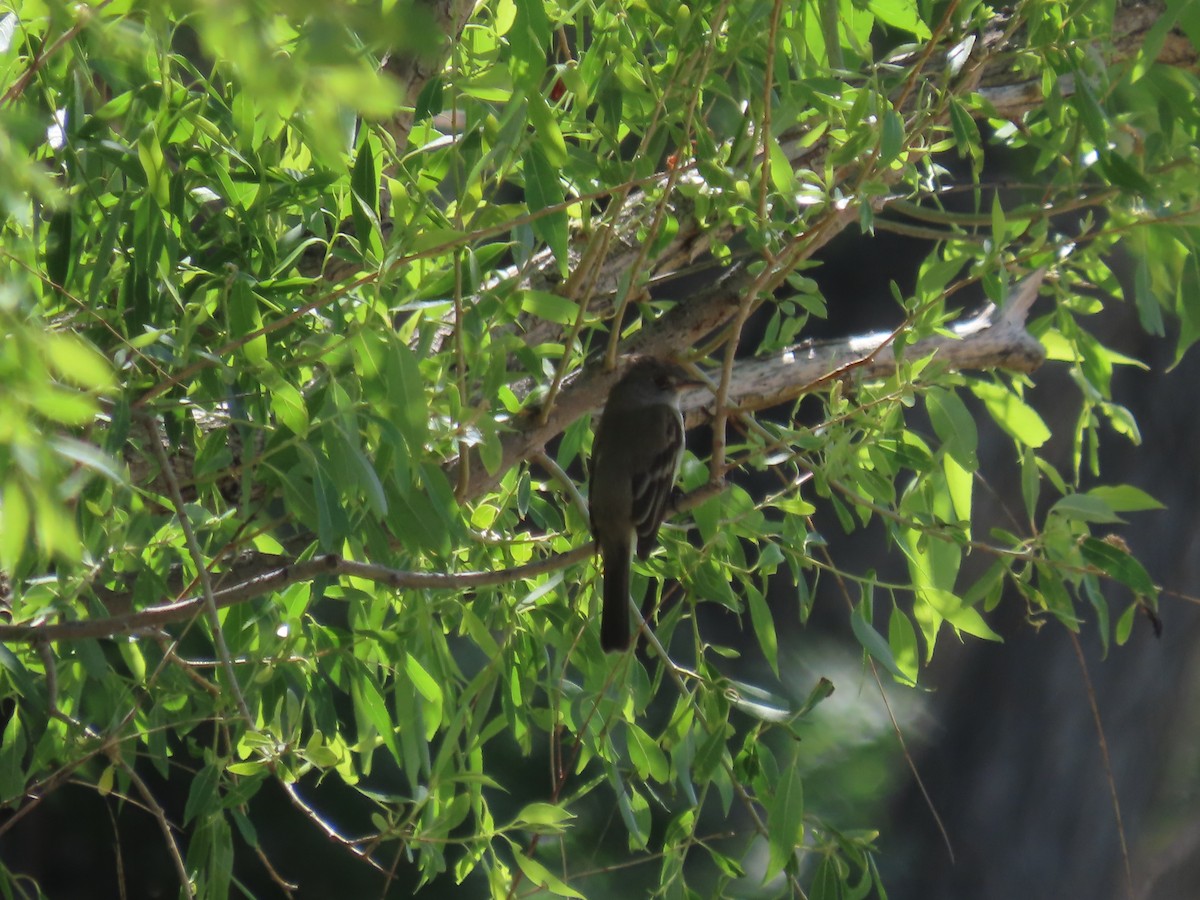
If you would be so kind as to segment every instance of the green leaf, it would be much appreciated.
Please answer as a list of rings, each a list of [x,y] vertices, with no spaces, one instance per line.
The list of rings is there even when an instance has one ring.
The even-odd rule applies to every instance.
[[[839,874],[837,862],[832,856],[823,856],[812,879],[808,894],[808,900],[844,900],[843,893],[843,880]]]
[[[566,277],[568,262],[569,223],[566,211],[562,208],[564,197],[557,171],[549,162],[540,146],[533,144],[523,156],[524,166],[526,202],[529,212],[536,216],[531,223],[534,231],[552,250],[562,275]]]
[[[1107,524],[1124,523],[1104,498],[1093,494],[1071,494],[1059,499],[1051,508],[1048,514],[1056,514],[1075,521],[1090,523]]]
[[[27,742],[20,713],[21,709],[18,705],[11,714],[3,730],[3,738],[0,744],[0,802],[13,806],[24,793],[26,781],[24,759]]]
[[[265,364],[268,359],[268,345],[266,335],[261,333],[263,322],[259,306],[259,299],[245,278],[239,277],[234,279],[228,295],[229,321],[230,333],[232,337],[241,341],[240,352],[251,365],[256,367]]]
[[[444,520],[427,492],[413,489],[391,494],[393,500],[387,518],[388,525],[411,552],[429,552],[441,555],[449,553],[452,542],[450,532],[445,526]]]
[[[991,218],[993,243],[997,246],[1004,246],[1007,241],[1007,222],[1000,199],[1000,195],[998,191],[992,194]]]
[[[464,94],[475,99],[491,103],[507,103],[513,96],[513,79],[508,70],[498,66],[493,66],[458,82],[459,87]]]
[[[511,67],[515,82],[532,87],[540,80],[546,64],[546,47],[550,38],[550,25],[542,0],[516,0],[516,17],[508,35],[512,51]]]
[[[974,381],[971,385],[971,390],[984,404],[994,421],[1015,440],[1026,447],[1039,448],[1051,437],[1050,431],[1039,414],[1012,391],[995,382]]]
[[[1085,560],[1125,586],[1139,596],[1152,599],[1157,597],[1157,589],[1145,568],[1131,554],[1108,542],[1087,536],[1081,544],[1081,551]]]
[[[74,214],[69,208],[55,213],[51,218],[46,230],[46,248],[45,259],[46,273],[51,283],[67,290],[71,287],[70,276],[73,270],[73,263],[78,255],[74,243]]]
[[[25,489],[17,478],[10,477],[4,486],[2,501],[0,505],[0,565],[9,571],[15,570],[26,548],[32,519],[30,507]]]
[[[537,135],[540,149],[544,152],[548,164],[552,167],[561,169],[568,161],[566,144],[552,111],[540,93],[535,90],[528,95],[528,110],[529,120]]]
[[[711,780],[727,757],[726,736],[724,728],[718,728],[705,735],[697,750],[694,761],[693,776],[697,782],[704,784]]]
[[[1031,522],[1035,519],[1037,507],[1041,489],[1041,477],[1036,454],[1030,448],[1025,448],[1021,455],[1021,468],[1020,473],[1022,497],[1026,514]]]
[[[960,398],[954,392],[939,388],[930,388],[925,395],[926,406],[935,432],[941,441],[946,452],[953,456],[964,470],[975,473],[978,467],[976,456],[978,436],[974,420]]]
[[[786,196],[791,196],[795,194],[796,188],[795,174],[793,168],[775,136],[770,136],[767,142],[767,146],[770,164],[770,180],[773,188]]]
[[[85,390],[94,391],[110,391],[117,385],[108,360],[89,342],[76,335],[52,332],[45,335],[41,348],[48,364],[59,378]]]
[[[355,672],[351,685],[351,694],[356,715],[359,721],[360,742],[364,726],[368,726],[373,733],[379,736],[397,763],[404,765],[396,739],[395,728],[383,696],[374,679],[366,669],[359,667]]]
[[[219,792],[221,771],[216,765],[210,763],[202,767],[192,780],[189,790],[183,817],[183,824],[186,825],[198,817],[203,817],[220,809],[220,796]]]
[[[769,607],[762,593],[753,586],[745,583],[744,590],[747,599],[753,627],[760,647],[773,672],[778,676],[778,640],[774,621]]]
[[[919,590],[919,596],[926,602],[946,621],[962,632],[990,641],[1002,642],[1002,638],[988,626],[978,611],[972,607],[964,605],[962,599],[951,591],[933,587],[927,587]]]
[[[1139,258],[1135,269],[1134,284],[1135,301],[1140,323],[1146,332],[1157,337],[1163,337],[1166,332],[1162,313],[1163,305],[1155,291],[1148,264],[1146,258]]]
[[[205,888],[204,895],[212,897],[229,897],[232,879],[233,857],[232,836],[230,827],[224,816],[218,812],[203,818],[196,839],[196,843],[207,848],[207,857],[202,866]]]
[[[534,884],[558,896],[574,898],[585,900],[584,895],[571,888],[554,875],[540,863],[528,857],[522,851],[518,851],[514,853],[515,861],[527,879]]]
[[[272,413],[282,425],[299,437],[307,434],[309,423],[308,410],[303,395],[296,387],[279,377],[269,379],[270,403]]]
[[[1083,592],[1096,614],[1096,630],[1101,641],[1102,658],[1106,658],[1109,652],[1110,636],[1110,613],[1108,603],[1103,594],[1098,583],[1098,577],[1087,575],[1082,578]]]
[[[426,702],[427,706],[424,711],[426,740],[431,740],[442,725],[444,698],[442,689],[412,654],[406,654],[404,666],[406,674],[417,691]]]
[[[949,494],[955,515],[959,522],[970,523],[972,514],[972,499],[975,480],[973,474],[962,467],[954,456],[947,454],[943,459],[943,471],[946,487]]]
[[[904,124],[902,116],[892,107],[883,116],[879,155],[879,165],[887,166],[898,157],[903,147],[904,133]]]
[[[894,603],[888,624],[888,645],[897,668],[904,674],[903,683],[911,685],[916,685],[919,669],[919,650],[915,629],[909,617]]]
[[[533,825],[542,828],[550,827],[555,831],[562,831],[557,827],[577,817],[561,805],[542,802],[534,802],[524,806],[514,819],[514,824],[523,825]]]
[[[577,303],[570,299],[545,291],[527,290],[520,293],[522,311],[529,313],[542,319],[562,325],[572,325],[579,316],[579,307]]]
[[[429,411],[424,385],[416,355],[402,341],[394,339],[388,345],[389,352],[384,361],[384,372],[395,420],[404,435],[411,458],[424,458],[429,429]]]
[[[364,134],[357,152],[351,179],[351,189],[363,202],[368,210],[374,211],[379,195],[377,170],[371,140]],[[368,233],[371,224],[368,220],[358,221],[358,207],[355,207],[357,234],[361,242]]]
[[[803,841],[804,813],[803,780],[801,775],[797,749],[793,749],[791,761],[782,767],[779,781],[770,797],[765,800],[767,814],[769,859],[762,880],[764,884],[781,872]]]
[[[1076,70],[1076,89],[1070,100],[1078,111],[1090,139],[1095,148],[1100,149],[1106,148],[1108,143],[1108,120],[1098,101],[1094,90],[1091,85],[1091,80],[1085,72]]]
[[[794,716],[798,719],[806,715],[833,693],[835,689],[834,683],[822,675],[809,693],[801,707],[796,712]]]
[[[134,682],[144,683],[146,675],[146,662],[138,643],[130,640],[119,640],[118,645],[118,651],[125,663]]]
[[[626,722],[627,746],[631,762],[642,780],[651,779],[664,784],[669,778],[669,765],[666,756],[655,740],[633,722]]]
[[[170,189],[170,172],[158,137],[153,126],[149,126],[140,134],[137,144],[137,155],[145,174],[148,191],[154,198],[160,209],[169,209],[171,204]]]
[[[957,98],[950,98],[950,116],[952,132],[958,152],[960,157],[971,156],[974,162],[979,151],[980,139],[978,129],[973,118]]]
[[[920,41],[926,41],[932,36],[929,27],[920,17],[919,5],[911,0],[869,0],[867,7],[880,21],[890,27],[908,32]]]
[[[629,789],[629,794],[619,780],[615,786],[618,809],[627,829],[629,848],[634,851],[644,850],[648,846],[650,831],[651,819],[647,802],[636,790]]]
[[[1141,489],[1131,485],[1124,484],[1120,485],[1101,486],[1090,489],[1087,495],[1101,500],[1110,509],[1116,512],[1130,512],[1148,510],[1158,510],[1166,508],[1162,503]]]
[[[1114,639],[1119,646],[1123,646],[1128,640],[1131,633],[1135,616],[1138,609],[1138,603],[1133,603],[1128,606],[1118,619],[1114,632]]]
[[[881,664],[899,681],[906,684],[914,684],[913,680],[899,666],[893,656],[889,644],[873,627],[867,620],[864,613],[865,601],[859,604],[851,614],[850,619],[853,633],[860,644],[872,658]]]

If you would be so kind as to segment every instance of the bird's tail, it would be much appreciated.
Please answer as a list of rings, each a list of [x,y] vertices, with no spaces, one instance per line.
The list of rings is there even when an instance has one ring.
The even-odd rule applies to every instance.
[[[631,547],[628,542],[610,544],[603,549],[603,598],[601,620],[600,642],[603,650],[609,652],[625,650],[630,642],[629,603]]]

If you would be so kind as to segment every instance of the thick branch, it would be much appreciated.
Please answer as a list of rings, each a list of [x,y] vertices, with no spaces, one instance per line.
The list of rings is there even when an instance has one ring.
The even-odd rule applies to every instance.
[[[452,42],[458,39],[475,7],[475,0],[424,0],[422,6],[429,13],[433,26],[449,39],[433,52],[423,55],[415,50],[392,54],[384,61],[383,70],[398,83],[405,99],[405,105],[383,126],[390,135],[399,154],[404,154],[413,123],[414,108],[420,94],[431,79],[443,69],[452,47]],[[395,177],[394,166],[389,166],[385,174]]]
[[[897,370],[897,360],[890,348],[898,334],[894,331],[851,338],[847,340],[800,344],[765,358],[740,362],[732,378],[730,403],[750,412],[787,402],[807,392],[841,379],[879,379],[891,376]],[[1043,268],[1021,283],[1002,310],[990,305],[978,315],[950,326],[951,335],[936,335],[919,340],[904,349],[908,360],[932,356],[953,370],[977,370],[995,368],[1031,373],[1045,360],[1045,349],[1025,328],[1026,316],[1046,275]],[[686,410],[701,408],[709,401],[702,391],[692,391],[682,399]],[[696,424],[695,413],[689,414],[689,425]]]

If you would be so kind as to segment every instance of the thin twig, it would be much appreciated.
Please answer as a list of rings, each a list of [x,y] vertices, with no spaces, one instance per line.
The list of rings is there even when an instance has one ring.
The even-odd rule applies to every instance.
[[[105,809],[108,814],[113,831],[115,870],[119,900],[127,900],[128,894],[125,875],[125,869],[119,828],[116,816],[113,811],[111,803],[105,803]]]
[[[742,331],[754,305],[754,295],[748,293],[742,299],[735,319],[731,326],[726,344],[720,380],[713,405],[712,448],[709,467],[711,481],[718,483],[724,478],[725,456],[727,439],[726,428],[728,417],[729,395],[732,382],[735,361]]]
[[[629,270],[628,279],[614,314],[605,355],[606,368],[613,369],[617,357],[623,318],[633,293],[634,281],[640,272],[671,207],[672,194],[685,167],[682,160],[676,160],[679,164],[670,168],[666,175],[663,192],[656,205],[654,218],[647,237],[641,244],[636,260]],[[707,76],[717,41],[723,33],[723,24],[730,0],[722,0],[712,19],[708,41],[701,55],[691,57],[686,74],[689,84],[702,84]],[[696,106],[703,92],[690,89],[683,118],[684,128],[681,150],[686,151],[690,143]],[[656,106],[651,126],[644,135],[638,155],[643,155],[653,136],[666,96]],[[698,57],[700,61],[700,72],[693,77]]]
[[[773,139],[771,134],[772,112],[771,96],[775,83],[774,75],[779,23],[784,2],[780,0],[775,0],[766,44],[767,52],[762,96],[763,114],[761,125],[761,169],[758,214],[760,222],[765,226],[767,222],[767,197],[770,189],[771,173],[770,143]]]
[[[196,895],[174,835],[172,827],[163,809],[145,783],[129,764],[118,756],[110,754],[113,763],[123,770],[137,790],[146,806],[157,822],[162,833],[171,859],[185,895],[190,898]]]
[[[216,647],[230,684],[230,691],[248,727],[253,729],[255,725],[237,679],[221,625],[208,566],[191,525],[175,474],[165,450],[166,439],[157,416],[147,416],[146,421],[149,434],[149,442],[160,465],[161,472],[176,510],[178,519],[199,577],[205,608]]]
[[[112,0],[102,0],[93,7],[82,5],[74,9],[76,22],[47,47],[37,54],[29,66],[13,84],[0,100],[0,106],[6,106],[19,97],[48,60],[52,57],[68,42],[73,39],[86,27],[90,24],[95,16],[112,2]]]
[[[275,868],[266,854],[260,842],[252,848],[267,872],[272,881],[277,884],[283,893],[290,899],[299,888],[299,884],[287,881]],[[248,807],[242,806],[243,815],[248,811]]]
[[[385,566],[348,560],[332,554],[295,564],[286,564],[223,590],[214,591],[213,599],[218,610],[279,590],[286,586],[333,574],[351,575],[398,588],[455,590],[499,585],[560,570],[594,555],[594,542],[589,542],[563,554],[509,569],[458,573],[416,572],[392,569]],[[203,595],[135,612],[111,617],[54,624],[0,625],[0,641],[73,640],[135,633],[192,617],[205,608],[207,600]],[[222,665],[232,664],[232,658],[222,661]]]
[[[1116,784],[1107,742],[1094,688],[1080,642],[1076,634],[1068,630],[1067,632],[1079,664],[1097,735],[1098,742],[1115,817],[1128,896],[1132,900],[1136,897],[1133,880],[1130,858]]]
[[[461,503],[465,497],[470,481],[469,457],[467,453],[468,444],[465,433],[465,424],[462,420],[463,413],[469,408],[467,390],[467,368],[464,331],[464,318],[462,288],[462,257],[461,249],[453,255],[454,285],[454,345],[456,362],[460,417],[458,424],[459,438],[458,444],[460,458],[464,460],[464,465],[460,467],[455,492],[456,497]],[[456,204],[456,226],[460,231],[462,227],[461,219],[460,204]]]
[[[949,833],[917,768],[915,761],[904,740],[902,730],[886,697],[881,678],[874,660],[870,655],[865,654],[906,763],[933,819],[948,853],[951,863],[956,859]],[[839,570],[837,569],[827,548],[819,545],[818,550],[824,558],[828,570],[832,572],[851,615],[855,614],[853,601]]]
[[[282,787],[294,806],[311,822],[334,843],[340,845],[360,860],[366,862],[382,874],[386,875],[388,870],[367,853],[359,847],[359,842],[342,835],[305,801],[301,798],[295,785],[281,782]]]
[[[534,454],[532,458],[547,470],[560,484],[578,510],[584,521],[588,521],[590,516],[588,501],[583,497],[575,483],[563,470],[543,449]]]

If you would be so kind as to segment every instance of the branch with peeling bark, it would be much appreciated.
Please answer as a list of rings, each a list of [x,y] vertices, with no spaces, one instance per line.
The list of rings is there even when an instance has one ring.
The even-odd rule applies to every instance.
[[[735,371],[730,388],[730,404],[751,412],[780,404],[840,379],[850,378],[867,380],[885,378],[896,372],[897,360],[888,349],[898,336],[896,331],[854,337],[848,340],[801,344],[767,358],[741,362]],[[904,348],[909,359],[932,357],[953,370],[975,370],[997,368],[1020,372],[1033,372],[1045,358],[1044,346],[1025,329],[1026,317],[1047,272],[1042,268],[1021,283],[1002,309],[989,304],[980,314],[950,326],[949,335],[935,335],[920,340]],[[703,407],[706,399],[696,390],[683,398],[685,409]]]

